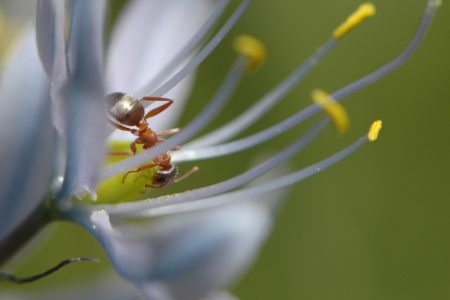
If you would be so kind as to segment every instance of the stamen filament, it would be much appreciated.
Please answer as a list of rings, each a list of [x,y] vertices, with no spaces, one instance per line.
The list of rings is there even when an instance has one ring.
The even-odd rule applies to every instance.
[[[367,136],[365,135],[349,146],[344,149],[321,161],[308,167],[281,177],[279,177],[270,181],[237,191],[224,194],[209,198],[205,198],[200,200],[173,205],[165,207],[155,208],[151,208],[147,211],[136,211],[137,215],[128,214],[127,216],[140,216],[145,214],[145,217],[152,215],[163,215],[209,207],[213,207],[230,203],[267,193],[292,185],[319,173],[320,172],[332,166],[351,154],[368,141]]]
[[[185,148],[196,148],[213,145],[223,142],[232,138],[246,129],[254,123],[265,113],[277,103],[282,100],[284,96],[296,86],[312,69],[321,60],[333,49],[339,39],[334,36],[321,47],[314,52],[307,60],[288,77],[252,106],[239,116],[226,124],[210,133],[203,136],[183,146]],[[358,10],[356,14],[358,20],[358,24],[352,24],[353,27],[361,23],[364,18],[360,17],[365,11],[367,14],[367,4],[362,9]]]
[[[353,153],[368,141],[368,135],[366,134],[358,139],[357,141],[338,152],[319,162],[297,171],[250,187],[239,190],[201,199],[197,199],[187,200],[184,202],[157,207],[152,206],[151,202],[147,203],[147,207],[142,206],[139,210],[119,211],[121,210],[111,210],[110,213],[118,217],[135,218],[166,215],[171,214],[191,211],[215,207],[228,204],[246,199],[254,198],[255,196],[268,193],[280,189],[284,188],[304,180],[332,166]]]
[[[193,37],[189,41],[161,71],[150,81],[141,88],[138,91],[135,95],[137,98],[141,98],[147,95],[150,95],[152,90],[153,90],[159,85],[180,65],[184,62],[191,53],[193,53],[194,49],[198,47],[200,43],[215,24],[226,8],[230,2],[230,0],[221,0],[216,6],[214,10],[210,16],[199,29]],[[148,104],[151,102],[145,102],[144,104]]]
[[[217,196],[200,199],[177,204],[144,210],[131,213],[127,213],[123,215],[119,214],[124,217],[144,217],[165,215],[203,209],[215,207],[228,204],[246,199],[253,198],[258,195],[265,194],[280,189],[284,188],[304,180],[334,165],[354,152],[368,141],[373,141],[371,135],[378,135],[381,128],[381,121],[379,120],[372,123],[368,133],[360,138],[355,142],[342,150],[319,162],[295,172],[273,179],[269,181],[236,191],[225,193]]]
[[[264,162],[241,174],[223,182],[194,190],[178,194],[128,203],[123,203],[107,206],[99,206],[109,212],[123,213],[135,211],[180,203],[213,196],[219,194],[226,192],[241,186],[255,179],[271,170],[300,151],[312,141],[328,123],[327,119],[320,121],[292,144],[280,152]]]
[[[183,148],[172,156],[173,161],[187,161],[198,160],[227,155],[246,149],[264,142],[288,130],[321,111],[321,107],[318,105],[312,105],[302,110],[288,118],[272,126],[252,135],[234,141],[229,143],[201,148],[190,148],[186,149],[183,145]]]
[[[222,137],[233,136],[235,132],[240,132],[240,128],[234,128],[235,123],[245,127],[246,120],[245,117],[252,117],[250,111],[260,103],[257,104],[234,120],[221,128],[184,146],[181,152],[175,155],[180,160],[190,160],[214,157],[209,152],[215,150],[220,151],[224,155],[233,153],[232,149],[236,149],[242,144],[242,150],[262,142],[303,122],[316,114],[322,110],[320,106],[316,104],[311,105],[300,111],[288,118],[266,129],[255,134],[228,144],[220,145],[215,148],[195,149],[194,146],[198,147],[222,141]],[[329,96],[338,101],[339,101],[382,78],[395,70],[408,60],[417,48],[424,37],[438,6],[435,0],[429,0],[421,21],[411,41],[402,53],[390,62],[369,74],[354,82],[334,92]]]
[[[205,127],[215,116],[229,98],[236,88],[244,73],[247,63],[246,59],[244,57],[240,56],[233,65],[220,89],[216,93],[206,108],[190,123],[182,130],[166,141],[131,157],[123,160],[113,165],[106,167],[100,175],[100,181],[118,175],[138,166],[144,164],[157,156],[174,148],[190,138]]]
[[[259,132],[243,138],[228,143],[198,148],[182,149],[171,154],[172,160],[174,162],[180,162],[195,161],[230,155],[250,148],[256,146],[281,134],[298,124],[296,121],[297,114],[295,115]],[[303,114],[303,111],[299,112]]]
[[[247,8],[251,0],[243,0],[242,2],[232,15],[226,22],[222,27],[210,41],[202,50],[198,52],[192,60],[173,76],[163,84],[155,90],[150,93],[149,94],[155,97],[159,97],[163,96],[186,77],[188,75],[194,71],[206,58],[217,46],[233,27]]]
[[[184,145],[183,148],[196,148],[213,145],[229,140],[243,131],[259,120],[261,116],[267,112],[275,105],[303,79],[334,47],[338,41],[331,39],[318,49],[302,64],[282,82],[244,112],[234,119],[221,127],[211,132]]]
[[[391,73],[397,69],[411,57],[420,44],[429,28],[436,12],[439,6],[439,1],[433,0],[428,0],[427,4],[420,23],[412,39],[405,49],[403,50],[401,54],[385,65],[354,82],[335,92],[331,95],[335,100],[340,100],[366,87]]]

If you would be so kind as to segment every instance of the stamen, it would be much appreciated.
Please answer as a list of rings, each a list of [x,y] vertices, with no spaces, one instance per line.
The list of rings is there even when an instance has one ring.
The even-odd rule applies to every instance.
[[[145,205],[142,205],[139,209],[123,211],[106,208],[111,214],[119,217],[132,218],[166,215],[171,214],[196,210],[220,206],[247,199],[253,198],[258,195],[264,194],[287,187],[310,177],[332,166],[353,153],[368,141],[368,136],[364,135],[355,142],[342,150],[319,162],[310,166],[292,173],[246,188],[240,190],[222,194],[211,197],[209,196],[202,199],[190,199],[183,202],[177,202],[173,204],[152,206],[153,202],[149,202]]]
[[[249,170],[235,177],[220,183],[178,194],[128,203],[122,203],[114,205],[110,205],[100,206],[100,209],[104,209],[108,212],[117,213],[123,213],[175,204],[202,198],[209,197],[229,191],[243,185],[268,172],[297,153],[311,142],[320,132],[329,121],[325,120],[319,122],[305,133],[303,136],[279,153],[264,162]]]
[[[236,88],[244,73],[247,62],[245,58],[239,57],[233,65],[224,82],[212,99],[207,107],[190,123],[178,133],[163,143],[157,145],[132,157],[123,160],[111,166],[106,167],[101,174],[100,181],[119,174],[143,164],[161,154],[162,153],[169,151],[190,138],[205,127],[215,116],[229,98]]]
[[[351,15],[333,32],[333,37],[337,39],[341,39],[350,31],[360,24],[367,18],[375,15],[376,10],[374,4],[370,3],[363,4]]]
[[[316,50],[310,57],[283,81],[243,113],[231,121],[219,128],[183,146],[183,148],[198,148],[217,144],[229,140],[243,131],[259,120],[261,116],[267,112],[276,104],[284,98],[312,69],[331,51],[340,39],[333,38],[329,40],[321,47]]]
[[[162,85],[155,90],[148,93],[143,93],[151,95],[155,97],[160,97],[164,95],[180,82],[188,75],[194,71],[218,45],[226,35],[233,27],[247,8],[251,0],[243,0],[243,1],[223,26],[203,49],[199,52],[196,55],[191,61],[173,76]]]
[[[184,151],[192,150],[195,153],[198,147],[211,145],[225,140],[239,133],[250,125],[255,121],[276,102],[271,102],[279,100],[277,97],[278,90],[284,93],[281,97],[290,89],[289,85],[290,81],[294,81],[295,71],[292,75],[252,107],[235,119],[222,127],[194,141],[183,146],[183,151],[179,155],[179,160],[190,160],[190,154],[182,155]],[[385,65],[356,81],[332,93],[331,97],[337,101],[339,101],[367,86],[375,82],[394,71],[407,61],[418,47],[429,27],[438,7],[438,0],[429,0],[421,21],[412,39],[403,52]],[[267,129],[247,138],[239,140],[239,144],[248,140],[250,145],[255,144],[249,139],[262,140],[264,136],[269,137],[276,132],[282,132],[299,124],[320,112],[321,107],[317,105],[311,105],[279,123]],[[199,155],[195,154],[196,159],[201,159],[203,156],[202,150],[199,149]],[[209,155],[204,157],[207,158],[212,156]],[[287,88],[283,90],[283,85]],[[216,148],[220,149],[221,145]],[[298,71],[304,67],[302,66]]]
[[[232,142],[206,147],[190,149],[182,149],[171,154],[173,162],[180,162],[195,161],[225,156],[242,151],[260,144],[277,136],[296,125],[294,116],[257,133],[244,138],[239,139]],[[294,120],[294,122],[290,121]]]
[[[339,133],[344,133],[348,130],[349,124],[348,114],[344,108],[341,104],[337,102],[328,94],[322,90],[317,89],[312,91],[312,95],[313,101],[322,107],[325,112],[329,115],[333,122],[336,128]]]
[[[249,35],[239,35],[234,41],[234,47],[235,51],[236,51],[242,55],[246,56],[248,60],[248,69],[253,70],[261,65],[265,59],[266,55],[266,49],[263,43],[259,40]]]
[[[427,4],[420,23],[412,39],[405,49],[403,50],[401,54],[385,65],[369,74],[333,93],[332,97],[338,101],[366,87],[391,73],[397,69],[408,60],[419,46],[430,26],[434,16],[440,4],[440,0],[428,0]]]
[[[150,81],[141,88],[138,91],[135,95],[137,98],[141,98],[147,95],[150,95],[152,90],[153,90],[165,80],[177,67],[183,63],[191,53],[193,53],[194,49],[198,47],[201,42],[207,34],[216,23],[219,18],[222,14],[228,5],[231,0],[221,0],[216,6],[214,10],[210,16],[189,41],[161,71]],[[151,102],[145,102],[144,105],[147,105]]]
[[[437,8],[438,1],[434,0],[429,0],[420,24],[412,40],[401,54],[386,65],[355,82],[332,94],[334,99],[339,100],[385,76],[397,68],[408,59],[418,46],[423,38],[430,25]],[[226,190],[218,191],[213,187],[209,187],[214,191],[201,189],[177,195],[145,200],[139,202],[115,205],[113,206],[104,206],[109,211],[118,214],[148,208],[162,207],[181,202],[213,196],[208,194],[209,191],[214,195],[218,193],[226,192]],[[273,189],[280,188],[293,183],[310,176],[335,163],[347,155],[351,153],[369,139],[367,135],[357,142],[340,152],[325,160],[302,171],[297,172],[273,181],[263,187],[275,186]],[[321,110],[318,105],[311,105],[302,111],[278,124],[279,128],[284,128],[291,127],[312,116]],[[278,187],[273,183],[278,183]]]
[[[269,92],[262,98],[244,112],[234,119],[221,127],[211,132],[184,145],[183,146],[184,149],[191,148],[189,149],[213,145],[229,140],[243,131],[259,120],[261,116],[267,112],[275,105],[303,79],[334,47],[336,45],[337,41],[333,39],[326,42],[323,46],[319,48],[302,64],[283,81]]]
[[[370,142],[377,140],[379,133],[382,127],[382,121],[380,120],[376,120],[378,121],[373,122],[369,130],[368,134],[368,138]]]

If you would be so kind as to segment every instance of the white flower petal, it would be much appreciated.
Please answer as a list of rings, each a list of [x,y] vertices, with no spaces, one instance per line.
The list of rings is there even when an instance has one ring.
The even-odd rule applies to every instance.
[[[58,130],[60,134],[64,135],[65,131],[65,122],[63,87],[67,79],[67,65],[65,35],[65,1],[61,0],[39,0],[37,3],[36,28],[36,32],[39,54],[44,67],[50,79],[51,83],[50,91],[52,100],[52,109],[54,126]]]
[[[60,196],[62,199],[73,196],[81,196],[85,192],[94,193],[100,167],[103,163],[105,151],[104,144],[107,134],[106,105],[104,97],[102,70],[103,70],[102,61],[103,24],[105,11],[105,1],[98,0],[94,1],[82,1],[72,2],[72,23],[69,41],[68,57],[70,62],[69,67],[69,75],[65,100],[67,136],[67,164],[65,178]]]
[[[17,49],[12,49],[14,53],[3,71],[0,89],[0,159],[1,163],[0,174],[0,236],[21,222],[42,200],[48,189],[52,166],[53,148],[53,140],[47,77],[43,69],[38,56],[35,39],[35,32],[29,29]]]
[[[256,255],[271,228],[272,220],[272,201],[248,201],[193,213],[173,216],[160,219],[150,224],[143,234],[137,234],[135,229],[129,232],[122,228],[121,232],[114,230],[105,211],[93,213],[91,220],[95,225],[96,230],[95,234],[102,243],[116,269],[123,275],[149,294],[168,295],[174,299],[199,299],[226,288],[236,280],[245,271]]]
[[[109,50],[107,64],[107,93],[120,91],[132,94],[144,84],[153,78],[158,71],[162,69],[189,40],[208,17],[213,7],[213,0],[195,0],[191,1],[177,0],[168,1],[156,0],[136,0],[131,2],[122,14],[113,33]]]
[[[54,66],[63,63],[65,66],[65,53],[64,56],[64,60],[60,60],[61,58],[60,54],[65,52],[64,33],[64,9],[65,1],[53,0],[39,0],[37,3],[36,30],[38,48],[40,57],[43,65],[48,75],[51,76],[52,72]]]

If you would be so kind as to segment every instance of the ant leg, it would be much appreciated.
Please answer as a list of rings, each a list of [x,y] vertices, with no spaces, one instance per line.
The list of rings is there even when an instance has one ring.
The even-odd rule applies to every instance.
[[[177,178],[172,182],[176,183],[179,182],[189,177],[199,170],[200,169],[196,166],[194,166],[190,171],[181,176]]]
[[[137,141],[132,141],[134,142],[130,143],[130,148],[132,152],[132,155],[135,155],[137,153],[136,142]]]
[[[149,118],[157,115],[168,108],[171,104],[172,106],[173,101],[172,99],[159,97],[144,97],[140,100],[151,101],[157,101],[166,102],[166,103],[156,108],[151,110],[145,115],[143,119],[145,120]]]
[[[110,124],[114,127],[120,130],[132,132],[130,131],[134,130],[127,127],[120,124],[116,123],[112,121],[110,121]]]
[[[125,183],[125,181],[128,175],[132,173],[137,173],[144,170],[152,168],[158,166],[155,164],[147,164],[149,165],[144,165],[135,170],[129,171],[125,174],[122,180],[122,183]]]
[[[109,152],[108,155],[115,156],[120,156],[125,155],[129,156],[134,154],[130,152],[125,152],[125,151],[123,152]]]
[[[131,152],[122,151],[114,152],[110,152],[107,154],[114,156],[121,156],[128,155],[126,156],[135,155],[137,152],[136,143],[135,141],[131,143],[130,144],[130,148]]]
[[[180,130],[180,128],[174,128],[172,129],[164,130],[156,132],[157,135],[160,136],[165,136],[174,134],[179,132]]]

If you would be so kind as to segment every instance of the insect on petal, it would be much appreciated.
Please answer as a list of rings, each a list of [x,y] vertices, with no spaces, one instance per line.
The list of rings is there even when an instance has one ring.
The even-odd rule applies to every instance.
[[[150,81],[168,64],[174,59],[177,54],[191,39],[210,15],[215,1],[209,0],[179,1],[138,0],[130,2],[120,17],[114,30],[112,36],[107,59],[106,76],[107,92],[124,92],[139,97],[144,95],[134,95],[144,84]],[[170,109],[161,116],[157,116],[152,119],[153,129],[158,130],[166,129],[173,126],[180,113],[192,85],[192,77],[188,77],[165,96],[176,100]]]

